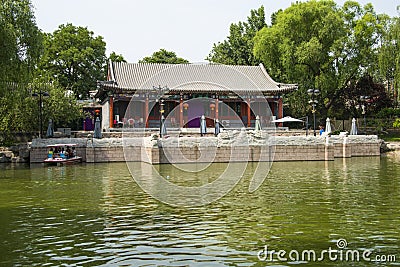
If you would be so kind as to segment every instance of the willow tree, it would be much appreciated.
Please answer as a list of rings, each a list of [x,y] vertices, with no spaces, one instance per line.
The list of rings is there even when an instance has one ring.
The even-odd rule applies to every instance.
[[[42,35],[36,24],[35,18],[32,10],[32,6],[30,0],[0,0],[0,81],[9,81],[13,82],[26,81],[31,78],[37,62],[42,51]]]
[[[385,32],[383,39],[383,43],[380,50],[379,57],[379,67],[382,75],[387,82],[388,91],[392,92],[394,97],[397,102],[399,102],[400,71],[400,18],[397,17],[392,19]]]
[[[35,18],[32,10],[32,6],[30,0],[1,0],[0,3],[0,136],[0,143],[8,141],[15,131],[24,130],[20,125],[24,125],[26,118],[29,113],[24,111],[26,107],[27,87],[25,86],[33,77],[35,68],[42,51],[42,34],[36,24]]]
[[[310,88],[318,88],[321,92],[319,110],[325,113],[329,110],[336,115],[343,104],[339,97],[347,89],[349,84],[357,82],[360,78],[375,72],[379,45],[381,41],[383,30],[389,18],[385,15],[376,15],[372,5],[368,4],[363,7],[353,1],[348,1],[341,7],[337,6],[335,2],[330,0],[312,0],[307,2],[296,2],[287,9],[277,13],[274,24],[259,31],[256,36],[254,50],[255,56],[263,62],[272,77],[282,82],[298,83],[300,89],[292,94],[288,102],[291,112],[295,115],[303,115],[309,108],[306,90]]]

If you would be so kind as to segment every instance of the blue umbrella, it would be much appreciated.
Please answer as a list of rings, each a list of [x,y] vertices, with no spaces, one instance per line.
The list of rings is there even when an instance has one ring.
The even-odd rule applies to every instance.
[[[200,131],[201,135],[202,136],[207,133],[206,126],[206,122],[205,117],[203,114],[201,117],[200,127]]]
[[[102,138],[101,128],[100,123],[100,119],[101,118],[97,117],[95,123],[94,134],[94,138],[100,139],[101,138]]]
[[[218,135],[220,132],[220,124],[218,119],[216,119],[215,126],[215,136],[219,136]]]
[[[49,122],[46,134],[47,137],[52,137],[54,136],[54,132],[52,119],[49,119]]]

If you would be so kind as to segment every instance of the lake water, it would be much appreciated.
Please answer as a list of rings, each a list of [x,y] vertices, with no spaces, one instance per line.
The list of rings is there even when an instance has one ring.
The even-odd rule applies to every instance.
[[[0,266],[294,266],[377,266],[400,265],[400,163],[390,158],[362,158],[340,159],[330,162],[286,162],[274,163],[267,178],[259,189],[253,193],[248,192],[249,181],[254,169],[254,165],[249,165],[241,181],[229,194],[209,205],[197,207],[171,207],[152,198],[137,185],[124,163],[88,164],[60,167],[44,167],[40,165],[0,165]],[[212,175],[216,170],[225,168],[227,164],[213,164],[199,176],[193,173],[178,173],[169,165],[159,166],[160,172],[165,175],[172,174],[174,182],[189,183]],[[301,258],[305,251],[315,251],[316,257]],[[350,249],[354,254],[359,253],[359,260],[349,254]],[[378,263],[377,259],[385,259],[392,262]],[[271,250],[282,251],[279,255]]]

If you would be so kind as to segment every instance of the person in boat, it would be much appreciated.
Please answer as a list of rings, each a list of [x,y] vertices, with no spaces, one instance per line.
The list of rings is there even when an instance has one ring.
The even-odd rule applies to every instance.
[[[58,157],[58,152],[59,154],[57,147],[54,147],[53,149],[53,153],[52,157],[53,159],[57,157]]]
[[[72,147],[72,157],[76,157],[76,152],[75,147]]]
[[[54,152],[52,146],[48,152],[48,158],[53,158]]]
[[[66,153],[65,154],[67,159],[72,157],[72,152],[69,146],[67,146]]]
[[[61,148],[61,150],[59,156],[63,159],[67,158],[66,157],[65,153],[64,148]]]

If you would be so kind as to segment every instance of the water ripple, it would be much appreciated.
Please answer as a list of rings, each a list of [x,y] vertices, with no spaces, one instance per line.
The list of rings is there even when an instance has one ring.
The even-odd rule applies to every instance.
[[[247,191],[251,170],[247,172],[236,188],[222,199],[205,207],[179,208],[164,205],[151,198],[138,187],[123,164],[97,164],[47,169],[38,168],[14,170],[14,178],[3,179],[0,191],[0,225],[3,241],[0,245],[3,256],[0,265],[31,266],[266,266],[257,259],[257,252],[266,245],[276,250],[308,249],[321,250],[334,247],[337,240],[345,238],[350,249],[370,249],[380,253],[397,253],[400,247],[400,234],[398,226],[400,222],[400,166],[396,163],[364,158],[330,162],[275,163],[270,174],[258,191],[251,194]],[[302,261],[274,262],[275,266],[304,265]],[[334,263],[324,262],[323,266],[335,266]],[[378,266],[374,263],[362,263],[366,266]],[[168,166],[163,166],[163,171],[168,173]],[[197,177],[189,177],[190,182]]]

